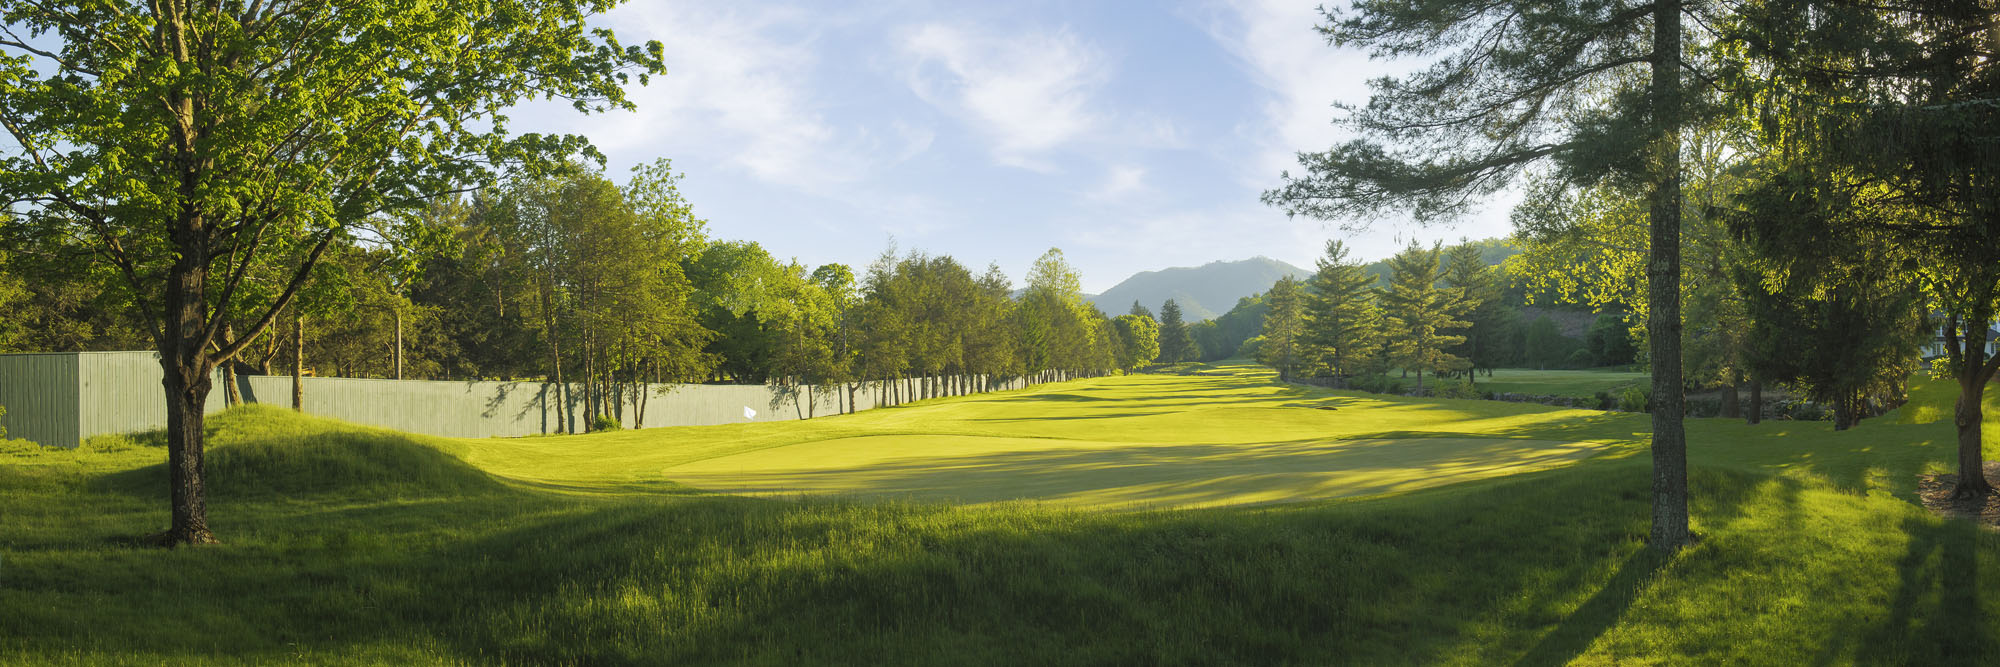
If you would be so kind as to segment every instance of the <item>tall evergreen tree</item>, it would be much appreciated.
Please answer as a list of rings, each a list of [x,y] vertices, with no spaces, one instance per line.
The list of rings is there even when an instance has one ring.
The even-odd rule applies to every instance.
[[[1446,351],[1465,342],[1465,337],[1458,333],[1470,324],[1457,319],[1467,310],[1467,305],[1459,288],[1438,287],[1443,276],[1440,265],[1441,247],[1426,249],[1413,243],[1393,258],[1391,285],[1380,294],[1385,314],[1383,328],[1388,356],[1396,366],[1417,372],[1417,387],[1420,392],[1423,386],[1423,373],[1464,370],[1470,362]]]
[[[1263,196],[1289,213],[1324,219],[1360,220],[1390,209],[1427,221],[1458,216],[1483,196],[1502,189],[1528,165],[1551,159],[1565,181],[1586,185],[1614,179],[1645,183],[1650,210],[1648,277],[1653,371],[1653,546],[1674,551],[1689,542],[1680,342],[1680,133],[1686,113],[1682,91],[1683,70],[1692,61],[1682,50],[1682,16],[1704,6],[1684,0],[1622,1],[1582,3],[1466,3],[1357,0],[1347,14],[1327,9],[1321,31],[1334,46],[1369,48],[1375,57],[1437,56],[1430,65],[1407,77],[1378,79],[1368,105],[1346,106],[1344,123],[1362,136],[1326,151],[1298,155],[1306,172]]]
[[[1492,368],[1498,358],[1496,341],[1501,315],[1501,284],[1498,270],[1486,263],[1480,248],[1470,243],[1463,243],[1450,249],[1445,254],[1443,277],[1445,284],[1460,290],[1468,326],[1464,333],[1466,340],[1456,352],[1467,359],[1470,369]]]
[[[1318,260],[1316,273],[1310,278],[1304,302],[1304,333],[1302,340],[1308,357],[1324,367],[1337,383],[1345,384],[1345,377],[1356,372],[1361,363],[1380,349],[1380,313],[1372,287],[1377,280],[1366,273],[1362,264],[1349,259],[1349,251],[1340,240],[1330,240],[1322,257]]]
[[[1158,319],[1153,312],[1148,309],[1139,301],[1135,299],[1128,314],[1143,317],[1149,320],[1154,320],[1156,324]]]
[[[1276,369],[1281,381],[1291,380],[1301,363],[1304,350],[1303,342],[1304,334],[1303,291],[1299,282],[1291,276],[1285,276],[1275,283],[1264,297],[1269,307],[1264,319],[1263,341],[1258,350],[1259,361]]]
[[[1160,350],[1159,363],[1170,364],[1199,360],[1200,353],[1188,325],[1184,322],[1181,307],[1172,299],[1167,299],[1162,307],[1159,325]]]

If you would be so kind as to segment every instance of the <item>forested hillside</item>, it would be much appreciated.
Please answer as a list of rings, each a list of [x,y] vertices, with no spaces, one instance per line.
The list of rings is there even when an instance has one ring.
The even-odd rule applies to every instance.
[[[1125,312],[1135,302],[1154,309],[1170,298],[1178,304],[1187,320],[1196,322],[1213,319],[1226,311],[1241,298],[1259,293],[1283,276],[1301,277],[1311,272],[1266,256],[1246,260],[1213,262],[1199,267],[1179,267],[1137,273],[1090,300],[1107,313]]]

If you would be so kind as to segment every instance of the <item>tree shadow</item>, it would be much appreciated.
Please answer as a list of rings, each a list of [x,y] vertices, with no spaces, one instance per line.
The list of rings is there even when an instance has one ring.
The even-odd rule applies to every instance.
[[[1992,542],[1994,537],[1967,521],[1949,520],[1940,522],[1914,517],[1905,520],[1901,528],[1911,537],[1904,556],[1897,561],[1899,585],[1890,604],[1890,616],[1870,631],[1855,634],[1867,638],[1858,645],[1859,661],[1870,664],[1991,664],[2000,648],[1990,634],[1982,597],[1990,593],[1991,585],[1982,586],[1980,576],[1981,541]],[[1832,661],[1832,655],[1822,654],[1822,661]],[[1829,654],[1840,648],[1837,644],[1828,647]]]
[[[1513,664],[1517,666],[1564,665],[1576,659],[1599,637],[1616,624],[1644,586],[1670,560],[1669,556],[1650,548],[1643,548],[1627,557],[1618,570],[1595,594],[1575,610]]]

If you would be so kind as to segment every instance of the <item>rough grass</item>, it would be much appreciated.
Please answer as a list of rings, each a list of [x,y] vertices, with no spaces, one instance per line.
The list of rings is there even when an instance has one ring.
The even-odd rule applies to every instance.
[[[1139,392],[1187,409],[1120,418],[1129,400],[1077,401],[1142,377],[1042,387],[1040,400],[970,397],[806,423],[629,432],[570,438],[454,442],[384,433],[271,411],[232,413],[214,421],[217,496],[210,512],[225,546],[167,552],[129,546],[129,539],[165,525],[164,492],[144,477],[163,454],[145,439],[100,442],[85,451],[9,451],[0,462],[0,662],[31,664],[499,663],[1440,664],[1827,663],[1980,664],[2000,648],[2000,618],[1993,609],[2000,534],[1928,515],[1913,503],[1914,475],[1950,457],[1950,426],[1873,420],[1838,434],[1822,423],[1690,420],[1697,546],[1665,559],[1644,549],[1649,472],[1641,446],[1645,417],[1480,402],[1396,400],[1299,421],[1265,402],[1363,397],[1275,388],[1237,415],[1182,416],[1227,404],[1260,382],[1229,368],[1200,384]],[[1608,443],[1609,454],[1563,467],[1363,498],[1222,509],[1106,512],[1022,504],[963,505],[831,500],[773,501],[703,494],[660,479],[665,466],[821,439],[835,432],[945,431],[996,418],[1023,432],[1118,431],[1134,442],[1195,429],[1202,438],[1266,427],[1271,438],[1462,434]]]
[[[1589,398],[1601,391],[1617,392],[1627,387],[1641,386],[1648,382],[1650,377],[1648,373],[1617,370],[1561,370],[1495,369],[1491,377],[1481,374],[1474,379],[1480,390],[1496,393],[1518,393],[1530,395],[1547,395]]]

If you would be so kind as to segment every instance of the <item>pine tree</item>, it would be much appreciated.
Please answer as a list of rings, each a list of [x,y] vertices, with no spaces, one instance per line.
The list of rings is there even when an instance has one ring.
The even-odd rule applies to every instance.
[[[1160,363],[1171,364],[1199,360],[1199,350],[1194,341],[1189,328],[1184,321],[1181,309],[1174,300],[1169,299],[1162,305],[1159,327]]]
[[[1466,341],[1458,351],[1469,360],[1469,367],[1475,369],[1481,366],[1491,368],[1497,355],[1492,353],[1495,347],[1490,339],[1499,319],[1500,284],[1496,269],[1486,263],[1479,247],[1469,243],[1462,243],[1448,251],[1445,262],[1444,283],[1461,291],[1467,320],[1469,325],[1465,332]]]
[[[1344,384],[1344,378],[1357,370],[1361,364],[1380,349],[1380,311],[1371,288],[1376,279],[1366,273],[1362,264],[1349,260],[1349,251],[1339,239],[1327,243],[1326,253],[1317,263],[1317,272],[1310,278],[1304,304],[1304,334],[1302,342],[1312,363],[1323,366],[1336,382]]]
[[[1673,551],[1689,543],[1680,311],[1681,135],[1689,113],[1682,90],[1684,71],[1702,63],[1683,50],[1683,14],[1702,13],[1705,26],[1716,21],[1709,3],[1669,0],[1646,3],[1482,3],[1357,0],[1342,9],[1323,9],[1327,22],[1318,28],[1333,46],[1368,49],[1376,57],[1422,56],[1431,62],[1408,76],[1378,79],[1368,104],[1344,105],[1344,124],[1356,137],[1324,151],[1299,154],[1303,176],[1285,175],[1285,186],[1265,193],[1263,200],[1292,214],[1327,220],[1365,220],[1390,210],[1423,221],[1456,218],[1486,195],[1501,190],[1532,164],[1549,164],[1566,183],[1582,187],[1613,180],[1645,185],[1650,210],[1647,271],[1653,392],[1653,524],[1649,542],[1659,550]]]
[[[1437,286],[1443,277],[1440,265],[1441,247],[1425,249],[1413,243],[1391,260],[1392,282],[1381,296],[1385,313],[1384,331],[1387,337],[1388,356],[1397,367],[1417,372],[1417,389],[1422,392],[1424,371],[1436,372],[1466,369],[1469,365],[1465,359],[1445,351],[1465,342],[1465,337],[1454,333],[1470,325],[1457,319],[1467,308],[1459,288]]]
[[[1266,293],[1265,300],[1269,307],[1264,319],[1263,342],[1258,351],[1259,361],[1276,369],[1281,381],[1291,379],[1301,360],[1303,332],[1303,296],[1300,283],[1292,276],[1284,276]]]
[[[1154,321],[1157,325],[1158,319],[1154,313],[1142,305],[1139,301],[1135,300],[1132,305],[1129,314],[1146,318]]]

